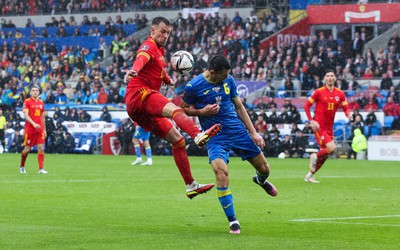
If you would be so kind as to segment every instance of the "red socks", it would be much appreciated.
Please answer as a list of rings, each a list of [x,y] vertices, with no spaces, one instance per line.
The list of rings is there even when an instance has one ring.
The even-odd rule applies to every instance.
[[[38,160],[39,166],[39,170],[43,169],[44,161],[44,152],[40,152],[42,153],[38,153]]]
[[[197,134],[201,132],[200,131],[198,127],[195,124],[192,119],[188,117],[185,113],[183,109],[180,108],[173,111],[172,116],[172,118],[180,129],[181,129],[194,139]]]
[[[317,157],[316,168],[315,172],[311,174],[315,174],[322,166],[329,156],[329,152],[328,152],[327,148],[321,148],[321,150],[317,153]]]
[[[21,159],[20,166],[23,167],[25,166],[25,162],[29,153],[26,153],[22,152],[21,157]]]
[[[192,176],[189,162],[188,157],[186,151],[184,138],[182,136],[182,138],[172,145],[172,151],[175,162],[177,166],[186,185],[192,183],[194,180]]]

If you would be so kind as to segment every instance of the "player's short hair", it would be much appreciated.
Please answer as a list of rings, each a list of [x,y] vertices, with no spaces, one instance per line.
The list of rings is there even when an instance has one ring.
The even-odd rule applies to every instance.
[[[158,17],[153,18],[152,23],[152,25],[159,25],[160,23],[164,23],[168,26],[172,25],[171,24],[170,22],[167,18],[160,16],[156,16]]]
[[[41,88],[37,85],[32,85],[34,86],[31,86],[30,90],[31,90],[35,88],[36,88],[40,91],[38,92],[41,92]]]
[[[225,56],[221,55],[216,55],[212,57],[211,58],[208,63],[208,70],[213,70],[217,72],[220,72],[224,70],[230,70],[231,68],[231,66],[229,62]]]
[[[333,69],[329,69],[329,68],[325,71],[325,75],[329,73],[331,73],[335,74],[334,70]]]

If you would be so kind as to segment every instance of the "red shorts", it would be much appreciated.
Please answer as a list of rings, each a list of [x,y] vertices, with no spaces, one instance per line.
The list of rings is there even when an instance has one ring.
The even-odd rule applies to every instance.
[[[38,130],[37,132],[29,133],[25,133],[24,140],[24,145],[32,147],[38,144],[44,144],[45,142],[45,138],[44,131],[42,130]]]
[[[168,99],[162,95],[157,91],[145,87],[135,88],[129,89],[129,93],[126,94],[125,101],[129,117],[145,130],[153,133],[159,137],[164,138],[173,126],[169,119],[162,116],[162,111],[166,104],[171,103]]]
[[[331,130],[324,130],[320,129],[320,131],[317,131],[313,133],[315,134],[317,143],[322,147],[326,147],[326,144],[332,141],[333,141],[333,131]]]

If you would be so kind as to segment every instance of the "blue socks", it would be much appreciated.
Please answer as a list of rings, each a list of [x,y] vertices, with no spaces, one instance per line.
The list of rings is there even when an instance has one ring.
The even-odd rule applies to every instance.
[[[217,187],[217,190],[218,198],[226,216],[227,216],[229,222],[231,222],[237,220],[235,214],[235,212],[233,202],[233,197],[229,188],[230,187]]]

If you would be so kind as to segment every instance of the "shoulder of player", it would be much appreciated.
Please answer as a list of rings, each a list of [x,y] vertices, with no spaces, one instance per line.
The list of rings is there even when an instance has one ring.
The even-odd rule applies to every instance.
[[[335,88],[334,87],[335,91],[339,92],[341,95],[345,96],[344,90],[343,92],[340,88],[336,87]]]
[[[139,51],[147,51],[151,50],[158,49],[158,48],[155,42],[151,39],[148,39],[144,41],[140,46],[138,50]]]
[[[232,77],[229,73],[227,77],[223,82],[230,84],[236,84],[236,82],[233,77]]]

